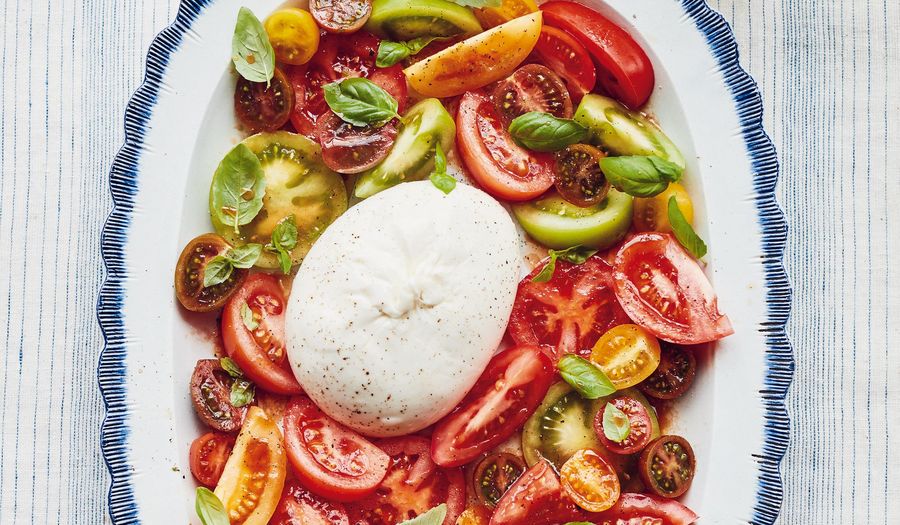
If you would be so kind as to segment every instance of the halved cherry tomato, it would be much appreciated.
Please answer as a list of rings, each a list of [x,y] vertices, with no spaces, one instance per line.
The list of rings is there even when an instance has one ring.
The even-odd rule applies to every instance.
[[[283,425],[288,456],[296,474],[306,487],[318,495],[337,501],[349,501],[359,499],[373,492],[385,476],[390,459],[385,453],[362,436],[338,423],[326,415],[307,397],[293,397],[284,415]]]
[[[492,97],[506,129],[513,120],[519,116],[528,112],[536,112],[549,113],[559,118],[571,118],[574,112],[571,98],[564,84],[557,74],[545,66],[538,64],[528,64],[515,71],[512,75],[497,83],[493,91]]]
[[[561,482],[565,493],[581,508],[590,512],[601,512],[612,507],[619,498],[621,490],[617,473],[601,454],[593,450],[588,449],[579,451],[564,464],[560,470]]]
[[[628,419],[629,432],[625,440],[618,442],[612,440],[607,437],[603,427],[604,410],[598,411],[593,422],[594,429],[601,442],[608,451],[623,455],[633,454],[642,451],[652,439],[653,429],[650,414],[646,407],[639,401],[629,396],[620,396],[608,402],[624,413]]]
[[[474,386],[455,410],[436,424],[432,436],[432,457],[437,464],[444,466],[457,466],[465,464],[501,443],[514,433],[530,416],[540,403],[554,379],[554,364],[538,346],[525,345],[511,348],[494,357]]]
[[[351,525],[345,508],[343,504],[322,499],[309,491],[296,481],[291,479],[285,486],[278,506],[268,525]]]
[[[524,473],[499,502],[489,525],[553,525],[575,521],[583,521],[584,514],[564,493],[560,480],[547,461],[541,460]]]
[[[442,525],[453,525],[463,510],[466,496],[463,474],[459,469],[446,469],[438,467],[431,461],[428,438],[418,436],[408,436],[378,441],[379,447],[392,458],[387,474],[373,495],[346,505],[353,525],[395,525],[425,512],[442,503],[446,503],[448,512]]]
[[[321,146],[323,162],[334,171],[344,174],[353,174],[362,172],[376,165],[387,156],[398,132],[397,122],[392,121],[380,127],[371,126],[359,127],[346,123],[333,112],[327,112],[319,117],[316,128],[317,139]]]
[[[595,345],[591,352],[590,360],[606,373],[612,383],[620,390],[635,386],[648,377],[658,367],[660,360],[660,346],[655,337],[639,326],[632,324],[624,324],[612,328],[604,334]]]
[[[551,154],[531,152],[517,145],[510,136],[493,103],[483,93],[469,92],[461,100],[457,116],[457,142],[460,154],[470,174],[485,191],[498,198],[513,201],[526,201],[541,195],[552,186],[554,181],[553,158]]]
[[[671,197],[675,197],[678,207],[688,222],[693,223],[694,210],[692,200],[684,187],[678,183],[670,183],[665,191],[654,197],[648,198],[634,198],[634,218],[633,223],[638,231],[653,231],[663,233],[671,232],[672,228],[668,218],[668,203]]]
[[[243,420],[245,409],[235,407],[231,404],[230,397],[231,386],[234,380],[221,366],[217,359],[204,359],[198,361],[191,376],[190,388],[192,402],[196,413],[205,424],[215,430],[228,433],[235,432],[240,429]]]
[[[200,484],[213,489],[220,478],[235,442],[235,437],[229,434],[210,432],[199,437],[192,442],[189,455],[191,473]]]
[[[246,419],[214,492],[224,506],[231,523],[238,523],[244,525],[266,525],[273,514],[281,496],[286,476],[286,459],[281,434],[274,420],[269,419],[263,411],[256,407],[251,407],[248,411]]]
[[[509,453],[494,453],[482,459],[476,467],[473,478],[473,486],[477,499],[491,508],[495,507],[503,495],[526,470],[525,462],[519,457]]]
[[[251,82],[240,76],[237,81],[234,97],[234,103],[236,115],[240,123],[251,133],[266,131],[277,131],[286,124],[290,117],[294,102],[294,93],[293,89],[280,69],[276,68],[273,77],[268,85],[263,82]]]
[[[592,91],[597,81],[596,69],[587,51],[581,43],[570,34],[558,28],[544,25],[541,34],[533,52],[537,60],[556,72],[565,81],[573,100],[578,101],[586,94]]]
[[[697,344],[718,340],[734,333],[730,320],[718,311],[717,298],[711,285],[698,264],[681,246],[675,238],[667,234],[645,233],[636,236],[624,244],[617,253],[615,264],[615,285],[616,295],[623,308],[634,321],[661,339],[678,344]]]
[[[334,33],[352,33],[362,29],[372,13],[372,0],[311,0],[309,7],[313,17],[320,26],[327,31]]]
[[[660,363],[656,370],[644,381],[639,386],[640,390],[649,396],[657,399],[668,400],[675,399],[683,395],[691,386],[696,375],[697,365],[696,358],[692,350],[664,342],[661,345],[661,352]]]
[[[241,286],[248,272],[244,269],[235,269],[227,280],[220,284],[208,287],[203,287],[203,276],[206,265],[211,259],[219,255],[224,255],[231,247],[224,238],[216,234],[203,234],[191,240],[183,250],[178,260],[175,272],[175,285],[176,297],[185,309],[196,312],[207,312],[220,308],[227,300],[230,295]]]
[[[639,470],[642,479],[649,490],[657,495],[668,498],[677,498],[684,494],[691,486],[695,474],[696,460],[692,447],[684,437],[667,435],[658,438],[648,445],[641,454]]]
[[[251,275],[240,289],[230,299],[223,310],[222,321],[222,332],[225,349],[228,354],[240,367],[246,376],[252,380],[258,387],[271,392],[288,395],[298,394],[303,391],[293,375],[286,357],[284,328],[286,301],[281,285],[276,278],[268,274],[257,273]],[[244,323],[241,310],[246,303],[258,325],[252,332]]]
[[[682,504],[674,500],[665,499],[646,494],[630,493],[623,493],[616,504],[608,511],[591,517],[591,521],[599,525],[691,525],[698,519],[698,515]]]
[[[318,49],[320,38],[319,30],[313,18],[309,12],[295,7],[281,8],[273,13],[264,21],[264,27],[274,51],[278,62],[293,65],[301,65],[307,63],[313,56]]]
[[[604,200],[612,187],[601,170],[599,164],[600,160],[607,156],[601,150],[586,144],[571,145],[556,153],[556,171],[557,179],[555,185],[558,192],[565,200],[579,207],[588,207],[597,205]]]
[[[553,358],[557,359],[566,353],[578,353],[586,355],[603,334],[611,327],[630,322],[615,297],[613,291],[611,266],[599,256],[593,256],[580,266],[558,259],[553,277],[547,282],[533,282],[533,278],[544,268],[542,263],[520,283],[512,312],[508,330],[516,344],[530,344],[550,347],[555,350]]]
[[[652,63],[640,45],[623,29],[599,13],[581,4],[565,1],[551,1],[541,6],[546,24],[563,30],[576,37],[586,48],[598,65],[599,86],[607,93],[629,107],[635,109],[643,105],[651,95],[655,80]]]
[[[461,514],[456,523],[456,525],[489,525],[491,518],[492,512],[488,507],[479,504],[469,507]]]

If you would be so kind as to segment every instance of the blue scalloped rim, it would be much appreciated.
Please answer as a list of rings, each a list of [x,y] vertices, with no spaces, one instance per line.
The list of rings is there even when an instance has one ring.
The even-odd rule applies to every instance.
[[[682,6],[706,39],[733,96],[754,172],[755,199],[763,234],[763,260],[766,282],[768,317],[762,328],[767,340],[767,373],[761,393],[766,412],[765,439],[762,453],[756,457],[760,470],[756,503],[751,521],[755,525],[772,525],[779,514],[783,497],[780,467],[789,439],[790,425],[784,402],[793,375],[794,365],[792,350],[785,331],[791,303],[791,290],[782,262],[788,227],[774,194],[779,170],[777,153],[762,124],[763,105],[756,83],[740,66],[736,41],[728,23],[702,0],[681,0]],[[127,347],[121,309],[124,301],[125,259],[124,251],[137,188],[138,163],[147,128],[170,57],[178,49],[186,32],[205,7],[215,0],[183,0],[173,23],[155,38],[148,53],[145,79],[128,104],[125,115],[125,143],[114,160],[110,175],[110,186],[114,207],[103,229],[101,250],[107,273],[97,304],[97,317],[106,341],[98,364],[98,382],[107,410],[101,430],[101,449],[111,476],[108,505],[112,522],[117,525],[139,523],[127,450],[128,424],[125,386]]]

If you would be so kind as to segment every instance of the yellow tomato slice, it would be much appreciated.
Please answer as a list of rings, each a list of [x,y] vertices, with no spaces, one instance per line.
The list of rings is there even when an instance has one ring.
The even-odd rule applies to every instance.
[[[632,324],[627,324],[614,327],[605,333],[593,347],[590,359],[606,374],[615,387],[619,390],[631,387],[636,385],[651,375],[659,365],[661,352],[658,340],[643,328]]]
[[[670,183],[667,189],[655,197],[649,198],[634,198],[633,224],[640,231],[653,231],[667,233],[673,231],[668,218],[668,201],[674,196],[681,212],[689,223],[693,223],[693,205],[689,194],[683,186],[677,183]]]
[[[440,98],[454,96],[477,89],[507,77],[526,59],[537,42],[542,26],[542,14],[538,12],[518,18],[456,44],[407,68],[405,72],[411,86],[421,95]]]
[[[498,7],[479,8],[474,10],[475,16],[484,28],[491,28],[502,24],[514,19],[537,11],[538,7],[534,0],[503,0],[502,5]]]
[[[560,470],[561,483],[565,492],[579,507],[590,512],[602,512],[609,509],[618,501],[621,491],[621,485],[615,470],[598,452],[589,449],[579,451],[567,461]]]
[[[300,65],[308,63],[318,49],[320,38],[319,29],[311,14],[304,10],[297,8],[285,8],[276,11],[265,20],[264,25],[278,62],[294,65]]]
[[[274,420],[270,419],[263,410],[257,407],[251,407],[248,411],[232,452],[214,492],[223,504],[228,514],[232,525],[266,525],[273,514],[279,501],[284,487],[286,472],[286,460],[282,436]]]

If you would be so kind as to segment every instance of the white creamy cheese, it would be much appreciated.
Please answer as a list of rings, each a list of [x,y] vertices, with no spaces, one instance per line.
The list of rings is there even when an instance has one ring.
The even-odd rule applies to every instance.
[[[327,229],[304,260],[295,279],[286,317],[287,353],[298,381],[316,404],[336,420],[366,435],[383,437],[406,434],[427,427],[451,411],[475,383],[503,337],[515,296],[519,274],[519,236],[507,211],[491,197],[470,186],[460,184],[447,196],[428,181],[405,183],[371,197],[349,210]]]

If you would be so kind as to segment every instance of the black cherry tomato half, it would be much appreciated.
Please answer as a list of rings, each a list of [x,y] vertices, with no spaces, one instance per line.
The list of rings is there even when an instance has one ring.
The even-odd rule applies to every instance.
[[[556,153],[556,189],[565,200],[579,207],[589,207],[599,204],[607,195],[611,187],[600,167],[599,162],[607,155],[600,150],[592,146],[584,144],[571,145]]]
[[[680,346],[660,341],[661,353],[659,366],[648,378],[638,385],[639,389],[647,395],[656,399],[667,400],[675,399],[681,396],[690,388],[696,376],[697,364],[693,351]]]
[[[372,0],[311,0],[309,6],[311,14],[321,28],[333,33],[352,33],[361,29],[368,20],[372,12]]]
[[[208,287],[203,287],[203,278],[206,265],[210,260],[216,256],[225,254],[231,247],[222,237],[216,234],[203,234],[190,241],[183,250],[178,260],[175,273],[175,286],[176,296],[180,303],[185,309],[196,312],[208,312],[222,307],[227,300],[242,284],[248,272],[244,269],[235,269],[227,280],[220,284]]]
[[[236,408],[231,404],[230,395],[233,379],[220,365],[218,359],[204,359],[198,361],[191,376],[190,387],[192,403],[199,418],[209,427],[220,432],[231,433],[238,431],[241,427],[245,410],[241,408]]]
[[[476,496],[479,501],[491,508],[495,507],[505,493],[524,472],[526,468],[523,460],[517,456],[509,453],[495,453],[486,457],[479,462],[474,473],[473,483]]]
[[[236,115],[241,124],[251,133],[276,131],[283,127],[289,120],[294,103],[294,96],[293,89],[280,69],[276,68],[269,84],[248,81],[242,77],[238,77],[234,98],[234,102]]]
[[[357,127],[345,122],[333,112],[328,112],[319,117],[316,127],[317,140],[321,146],[323,162],[334,171],[344,174],[354,174],[362,172],[376,165],[387,156],[398,132],[396,119],[380,127],[371,126]]]
[[[691,445],[681,436],[665,435],[658,438],[648,445],[641,454],[639,466],[639,472],[648,490],[657,495],[668,498],[678,498],[689,489],[694,477],[696,465],[696,460]]]
[[[522,114],[530,112],[540,112],[549,113],[559,118],[571,118],[573,114],[573,106],[571,98],[564,84],[557,74],[545,66],[538,64],[529,64],[518,69],[509,77],[498,82],[493,92],[493,99],[499,114],[507,128],[511,121]]]

